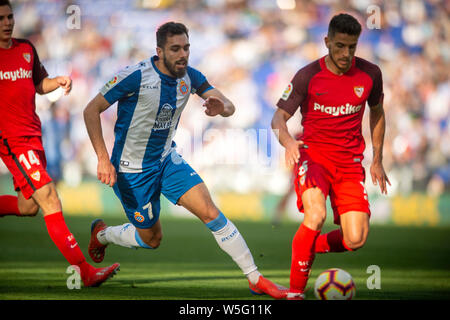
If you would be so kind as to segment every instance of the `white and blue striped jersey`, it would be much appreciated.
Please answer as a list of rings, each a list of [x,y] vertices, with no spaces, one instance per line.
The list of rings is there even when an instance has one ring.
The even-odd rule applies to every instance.
[[[111,161],[118,172],[137,173],[154,166],[164,159],[172,150],[175,146],[174,138],[181,114],[188,101],[191,92],[199,95],[213,88],[202,73],[188,65],[186,74],[181,78],[175,78],[164,74],[159,71],[154,62],[158,59],[156,55],[133,66],[127,67],[119,72],[107,83],[103,87],[100,92],[111,105],[118,100],[117,119],[115,126],[115,141],[111,157]]]

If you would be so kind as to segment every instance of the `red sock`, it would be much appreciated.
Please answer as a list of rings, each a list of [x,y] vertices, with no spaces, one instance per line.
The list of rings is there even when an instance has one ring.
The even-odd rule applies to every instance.
[[[4,196],[0,196],[0,215],[20,215],[19,209],[18,206],[18,198],[17,196],[7,195],[2,195]]]
[[[337,252],[352,251],[345,243],[343,239],[342,233],[340,229],[335,230],[325,234],[320,235],[317,239],[315,245],[315,253]]]
[[[291,275],[290,273],[290,292],[299,292],[303,293],[307,283],[310,271],[315,255],[314,249],[316,240],[320,233],[320,230],[316,231],[309,228],[302,224],[301,224],[293,239],[292,246]]]
[[[80,267],[80,271],[82,276],[87,274],[93,267],[86,262],[85,258],[74,237],[67,227],[61,211],[56,213],[52,214],[44,216],[44,217],[49,235],[60,251],[69,263],[71,265],[76,265]]]

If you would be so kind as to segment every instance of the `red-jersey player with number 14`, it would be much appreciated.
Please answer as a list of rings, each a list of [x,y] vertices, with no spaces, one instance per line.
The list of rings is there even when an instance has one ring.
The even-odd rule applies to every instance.
[[[0,218],[7,215],[24,216],[35,216],[41,207],[49,235],[55,244],[70,264],[78,266],[82,280],[85,286],[98,286],[114,274],[119,269],[119,263],[105,268],[95,268],[87,263],[73,235],[66,226],[62,212],[62,207],[53,182],[46,170],[46,160],[41,138],[41,123],[35,111],[35,93],[46,94],[60,87],[68,94],[71,89],[71,79],[66,76],[49,78],[45,69],[40,62],[35,48],[28,40],[12,38],[14,23],[14,18],[11,5],[8,0],[0,0],[0,94],[1,98],[0,109],[0,157],[13,176],[13,181],[17,196],[7,195],[0,196]]]
[[[330,22],[325,43],[328,49],[327,55],[311,63],[298,71],[278,102],[278,107],[272,119],[272,126],[280,142],[284,146],[287,165],[295,164],[297,173],[295,184],[298,208],[304,215],[304,219],[293,239],[292,250],[290,285],[287,299],[303,299],[305,288],[316,253],[352,251],[362,247],[368,236],[370,212],[367,194],[364,187],[365,173],[362,163],[365,144],[361,130],[366,101],[370,109],[370,125],[373,150],[373,161],[370,168],[370,173],[374,184],[379,183],[382,193],[386,193],[386,185],[389,181],[382,165],[382,155],[385,127],[385,117],[382,103],[383,99],[382,78],[381,70],[374,64],[354,55],[361,30],[361,26],[355,18],[347,14],[340,14],[333,17]],[[288,133],[286,122],[300,106],[302,116],[303,134],[299,142]],[[341,228],[320,236],[321,229],[326,218],[326,200],[329,195],[334,215],[334,222]]]

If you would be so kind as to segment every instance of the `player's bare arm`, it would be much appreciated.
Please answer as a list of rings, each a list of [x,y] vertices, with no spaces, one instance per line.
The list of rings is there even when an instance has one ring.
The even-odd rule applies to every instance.
[[[110,105],[108,101],[99,92],[88,104],[84,110],[83,114],[85,123],[88,133],[90,139],[98,158],[97,173],[97,178],[103,183],[113,187],[117,180],[117,176],[115,168],[110,161],[109,156],[103,136],[101,122],[100,114],[106,110]]]
[[[220,115],[224,117],[229,117],[235,112],[235,108],[232,102],[227,98],[218,90],[218,89],[214,88],[207,91],[201,95],[205,101],[203,105],[206,109],[205,114],[209,116],[213,116]]]
[[[36,87],[36,92],[42,95],[45,94],[49,93],[55,90],[60,87],[64,90],[64,94],[67,95],[69,94],[72,88],[72,81],[70,77],[68,76],[58,76],[54,78],[49,78],[47,77],[42,80]]]
[[[385,131],[385,115],[382,103],[370,108],[370,122],[371,136],[373,148],[373,161],[370,168],[370,171],[373,183],[380,186],[380,189],[383,194],[387,194],[387,188],[386,183],[390,185],[390,182],[385,172],[382,162],[383,147]]]
[[[291,118],[290,114],[282,109],[278,108],[275,112],[271,122],[271,126],[280,143],[285,149],[285,161],[287,166],[292,166],[299,161],[300,155],[299,148],[304,145],[303,141],[294,139],[289,132],[287,126],[287,121]]]

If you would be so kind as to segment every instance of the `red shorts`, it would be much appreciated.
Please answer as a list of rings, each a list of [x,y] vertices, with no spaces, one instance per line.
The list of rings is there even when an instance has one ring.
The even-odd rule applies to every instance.
[[[3,161],[13,176],[14,187],[16,191],[21,191],[23,195],[26,199],[29,199],[35,191],[52,181],[46,170],[46,159],[40,136],[31,136],[27,137],[16,137],[5,139],[0,139],[0,156]]]
[[[296,176],[294,184],[297,195],[297,206],[300,212],[304,212],[302,197],[303,192],[310,188],[317,187],[321,190],[326,200],[329,195],[334,215],[334,223],[340,225],[340,215],[350,211],[356,211],[365,212],[370,215],[370,211],[367,193],[364,186],[365,178],[365,171],[360,162],[343,165],[337,165],[330,160],[323,157],[318,152],[313,152],[307,149],[300,149],[300,161],[295,167]]]

